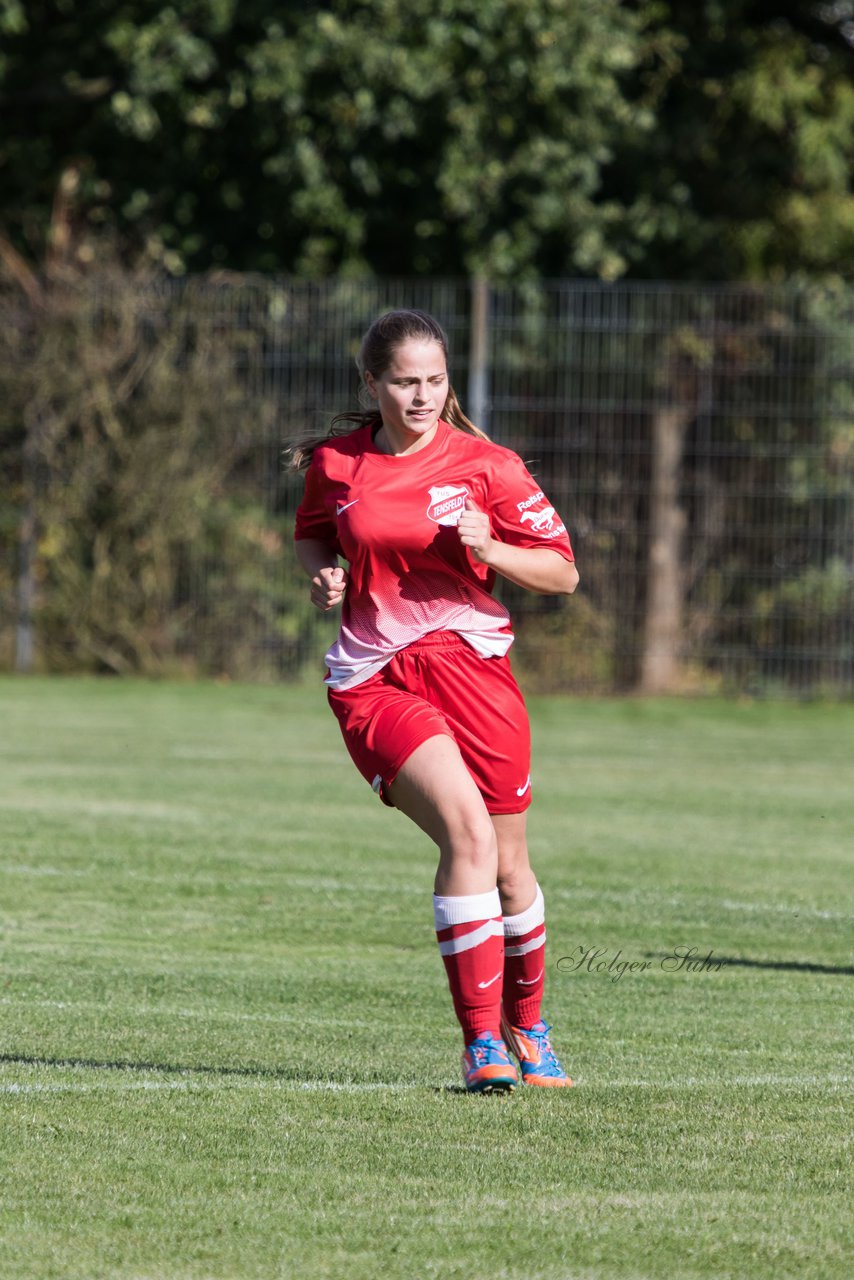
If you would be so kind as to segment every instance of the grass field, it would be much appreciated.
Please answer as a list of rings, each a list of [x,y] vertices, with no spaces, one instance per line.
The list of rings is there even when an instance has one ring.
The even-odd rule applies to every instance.
[[[549,911],[547,1015],[577,1088],[478,1099],[459,1089],[459,1042],[431,925],[432,848],[400,815],[383,809],[347,762],[320,689],[0,679],[0,867],[3,963],[0,978],[0,1275],[5,1280],[332,1278],[502,1277],[523,1280],[696,1280],[710,1277],[845,1280],[852,1274],[850,1154],[854,706],[533,700],[536,769],[530,840]],[[679,947],[696,948],[698,969],[663,961]]]

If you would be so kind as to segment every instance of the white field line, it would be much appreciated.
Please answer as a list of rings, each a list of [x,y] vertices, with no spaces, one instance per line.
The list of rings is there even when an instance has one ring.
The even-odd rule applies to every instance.
[[[148,820],[182,823],[199,827],[209,821],[209,816],[201,811],[185,806],[165,804],[161,802],[106,800],[79,797],[18,792],[13,796],[0,796],[0,809],[16,812],[37,812],[99,817],[142,818]]]
[[[260,766],[269,765],[269,757],[255,751],[247,750],[240,752],[230,747],[174,746],[166,753],[174,759],[189,761],[201,761],[222,760],[235,765],[246,763]],[[333,751],[316,751],[303,754],[277,753],[276,763],[282,767],[293,765],[309,766],[319,765],[334,765],[340,763],[347,758],[343,752]]]
[[[457,1081],[435,1084],[282,1080],[263,1076],[240,1078],[209,1079],[193,1076],[192,1068],[186,1068],[187,1078],[175,1079],[115,1080],[104,1077],[95,1081],[50,1083],[36,1082],[16,1082],[0,1083],[0,1095],[18,1096],[68,1093],[75,1094],[106,1092],[120,1093],[141,1091],[210,1092],[239,1089],[268,1090],[291,1093],[312,1092],[330,1092],[343,1094],[433,1092],[439,1089],[458,1089]],[[843,1075],[815,1075],[791,1076],[760,1074],[738,1076],[714,1081],[695,1077],[667,1080],[600,1080],[588,1086],[602,1089],[629,1088],[686,1089],[738,1085],[752,1087],[774,1086],[818,1088],[837,1093],[854,1082],[854,1077]],[[89,1070],[118,1075],[127,1068],[100,1067]],[[576,1080],[576,1087],[585,1088],[585,1082]]]
[[[854,921],[854,914],[811,907],[796,903],[746,902],[728,899],[707,899],[701,902],[684,896],[672,895],[665,897],[652,893],[635,891],[602,891],[593,889],[552,887],[549,891],[549,896],[567,900],[606,902],[637,907],[662,906],[683,910],[695,910],[699,908],[747,914],[769,914],[812,919]]]
[[[189,1009],[151,1005],[147,1005],[123,1006],[125,1011],[140,1016],[172,1017],[182,1019],[199,1019],[209,1022],[213,1020],[229,1021],[245,1021],[266,1023],[311,1024],[320,1026],[355,1027],[369,1028],[375,1026],[374,1022],[352,1018],[337,1018],[326,1015],[313,1016],[303,1011],[291,1013],[257,1013],[196,1008]],[[70,1001],[24,998],[19,1000],[9,997],[1,997],[0,1002],[1,1006],[20,1006],[61,1010],[103,1010],[105,1003],[97,1001]]]
[[[112,1092],[119,1093],[139,1091],[206,1092],[240,1089],[270,1089],[288,1092],[339,1092],[349,1094],[373,1092],[406,1092],[430,1087],[399,1083],[314,1081],[284,1081],[262,1077],[242,1079],[205,1080],[200,1078],[173,1080],[114,1081],[50,1083],[0,1083],[0,1094],[13,1095]],[[119,1071],[119,1068],[95,1068],[94,1070]]]
[[[704,910],[753,915],[761,914],[819,920],[854,921],[854,914],[793,904],[739,901],[730,899],[710,900],[699,904],[685,897],[675,896],[664,897],[636,891],[602,891],[593,889],[552,887],[548,896],[565,900],[606,902],[637,907],[662,906],[683,911],[696,909],[700,905]],[[390,887],[397,893],[424,894],[424,884],[418,881],[396,879],[392,871],[388,881],[343,880],[339,877],[319,876],[303,872],[282,872],[281,866],[271,865],[269,870],[250,880],[240,879],[241,888],[262,888],[269,891],[271,879],[282,877],[288,888],[305,888],[313,891],[347,895],[388,894]],[[224,867],[221,875],[177,872],[173,875],[156,874],[129,867],[110,867],[110,877],[136,881],[140,883],[173,887],[179,884],[191,884],[194,888],[219,887],[229,882],[229,870]],[[20,863],[0,863],[0,873],[30,877],[90,878],[104,876],[104,867],[68,868]]]
[[[699,906],[740,914],[766,914],[825,920],[854,921],[854,913],[817,908],[796,903],[750,902],[727,899],[710,899],[700,903],[681,895],[662,896],[647,892],[630,890],[622,892],[583,888],[552,886],[548,896],[565,900],[607,902],[638,907],[650,905],[671,907],[682,910]],[[296,871],[283,873],[280,865],[274,864],[264,873],[249,882],[241,878],[241,885],[269,887],[270,877],[282,877],[288,886],[335,893],[388,893],[391,881],[369,882],[359,879],[351,880]],[[174,876],[141,871],[132,867],[110,867],[110,876],[135,880],[146,884],[171,885],[190,883],[195,887],[221,885],[229,880],[228,867],[223,867],[222,874],[181,873],[177,868]],[[103,876],[104,868],[99,865],[82,868],[61,868],[49,864],[0,863],[0,873],[33,877],[82,877]],[[389,868],[394,890],[401,893],[423,893],[424,883],[413,880],[394,880],[394,870]]]
[[[747,903],[723,899],[717,905],[727,911],[746,913],[773,913],[796,917],[802,916],[813,919],[853,921],[854,917],[851,913],[839,912],[796,905],[792,906],[777,904]]]
[[[273,879],[282,880],[286,888],[304,888],[312,891],[364,896],[371,894],[388,895],[390,888],[399,893],[421,894],[427,902],[426,882],[394,880],[392,872],[388,881],[380,882],[357,880],[346,881],[336,878],[312,875],[307,873],[283,873],[281,867],[272,865],[268,871],[248,880],[241,874],[239,878],[240,889],[261,888],[268,892]],[[189,885],[195,888],[220,886],[237,881],[234,869],[223,868],[222,875],[189,873],[176,868],[175,875],[161,875],[137,870],[131,867],[111,867],[109,871],[110,878],[118,880],[129,879],[140,883],[168,886]],[[103,878],[106,869],[99,864],[83,868],[61,868],[45,864],[37,866],[24,863],[0,863],[0,874],[30,877]]]
[[[602,1086],[610,1088],[686,1088],[741,1085],[750,1087],[775,1086],[800,1086],[829,1088],[854,1084],[854,1076],[833,1074],[821,1075],[786,1075],[765,1073],[718,1077],[713,1080],[702,1077],[666,1078],[654,1080],[631,1079],[602,1080]]]

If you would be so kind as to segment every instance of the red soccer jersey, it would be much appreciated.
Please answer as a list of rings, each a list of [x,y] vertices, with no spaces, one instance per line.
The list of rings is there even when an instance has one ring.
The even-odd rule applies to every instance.
[[[553,548],[570,561],[574,558],[566,528],[518,456],[506,448],[458,430],[441,420],[434,438],[421,451],[397,456],[384,454],[374,444],[369,426],[326,442],[316,450],[307,474],[304,497],[296,515],[296,539],[318,539],[331,545],[350,565],[339,636],[326,656],[329,686],[343,690],[357,685],[383,667],[395,653],[426,634],[440,629],[459,633],[481,656],[504,655],[513,641],[508,612],[491,594],[496,576],[461,544],[455,528],[468,497],[490,517],[492,536],[514,546]]]

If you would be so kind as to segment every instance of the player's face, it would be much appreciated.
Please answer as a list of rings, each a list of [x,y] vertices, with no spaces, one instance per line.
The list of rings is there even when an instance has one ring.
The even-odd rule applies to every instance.
[[[371,395],[377,400],[383,423],[384,445],[395,453],[414,452],[428,444],[436,433],[438,422],[448,394],[448,379],[444,350],[436,341],[412,339],[396,347],[390,367],[376,378],[366,371],[365,381]]]

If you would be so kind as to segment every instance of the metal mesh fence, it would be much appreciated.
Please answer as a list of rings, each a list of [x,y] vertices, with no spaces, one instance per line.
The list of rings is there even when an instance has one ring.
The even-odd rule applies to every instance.
[[[846,288],[718,286],[551,281],[536,287],[491,288],[460,281],[299,282],[239,280],[165,286],[145,304],[158,314],[175,300],[224,334],[238,357],[250,407],[234,424],[245,455],[235,485],[261,507],[282,545],[274,566],[259,557],[259,572],[281,577],[257,592],[254,607],[229,620],[209,607],[212,592],[223,590],[223,572],[210,550],[186,557],[181,577],[184,654],[202,669],[280,677],[317,665],[335,624],[312,614],[286,544],[302,483],[282,469],[282,449],[290,438],[324,431],[331,415],[356,406],[357,378],[353,361],[362,332],[378,313],[392,306],[416,306],[436,315],[450,336],[453,381],[463,405],[497,440],[522,454],[570,528],[583,583],[571,601],[536,597],[503,585],[517,625],[516,661],[529,688],[545,690],[718,689],[763,692],[850,694],[854,675],[854,291]]]
[[[520,451],[541,459],[546,481],[573,529],[585,588],[610,653],[606,679],[618,687],[657,683],[650,670],[663,611],[670,614],[671,683],[720,683],[739,689],[851,689],[854,631],[851,382],[854,365],[851,293],[814,290],[642,285],[608,287],[557,282],[524,311],[513,291],[495,297],[491,416],[494,433]]]

